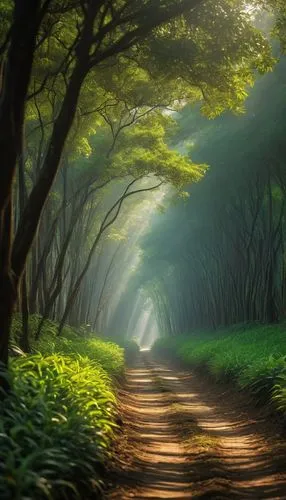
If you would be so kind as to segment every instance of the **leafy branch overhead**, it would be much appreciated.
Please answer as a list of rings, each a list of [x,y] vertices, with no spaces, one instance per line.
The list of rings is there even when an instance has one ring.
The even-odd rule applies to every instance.
[[[154,115],[151,117],[146,118],[123,134],[117,144],[113,157],[111,166],[114,172],[121,170],[124,174],[133,176],[153,174],[181,189],[187,184],[199,180],[203,176],[206,169],[206,165],[196,165],[186,156],[180,155],[177,151],[170,149],[167,142],[166,124],[172,120]]]

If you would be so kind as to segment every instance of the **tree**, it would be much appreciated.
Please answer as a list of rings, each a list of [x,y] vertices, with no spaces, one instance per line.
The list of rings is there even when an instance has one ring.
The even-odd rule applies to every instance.
[[[42,212],[62,160],[62,156],[76,115],[82,89],[90,76],[100,77],[107,61],[111,64],[120,64],[123,59],[149,72],[154,80],[169,87],[170,82],[177,83],[180,98],[192,99],[205,96],[208,107],[218,114],[225,106],[234,109],[240,106],[244,97],[243,87],[252,81],[252,68],[268,69],[272,61],[265,40],[250,24],[241,4],[223,0],[216,3],[209,17],[209,9],[199,0],[162,1],[155,3],[150,0],[143,2],[111,2],[103,0],[96,2],[91,0],[58,2],[54,0],[32,0],[24,3],[16,0],[8,46],[5,42],[6,59],[0,110],[0,156],[5,168],[1,169],[0,186],[1,237],[0,322],[1,335],[0,359],[7,364],[9,328],[19,282],[23,273],[31,246],[36,233]],[[36,182],[31,190],[12,245],[12,187],[15,176],[17,160],[21,151],[25,109],[31,75],[41,75],[34,71],[33,63],[45,52],[52,63],[59,59],[56,71],[49,69],[31,90],[32,97],[48,89],[53,94],[58,81],[63,81],[61,100],[54,99],[54,115],[50,135]],[[166,58],[171,49],[176,57],[176,67],[166,66]],[[63,22],[67,22],[68,30],[60,30]],[[58,50],[59,46],[64,47],[62,52]]]

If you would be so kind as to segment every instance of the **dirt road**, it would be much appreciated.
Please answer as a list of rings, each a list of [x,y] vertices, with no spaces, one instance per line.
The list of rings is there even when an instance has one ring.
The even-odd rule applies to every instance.
[[[119,441],[118,458],[111,473],[113,485],[106,496],[108,500],[147,499],[233,499],[286,499],[286,439],[281,439],[281,428],[263,412],[254,408],[252,402],[242,395],[216,385],[193,373],[173,368],[164,363],[152,361],[149,354],[141,355],[138,367],[128,370],[126,387],[121,396],[123,420],[123,433]]]

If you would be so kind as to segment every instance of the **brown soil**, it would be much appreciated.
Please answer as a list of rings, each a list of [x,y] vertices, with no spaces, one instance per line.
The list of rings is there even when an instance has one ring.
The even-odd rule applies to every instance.
[[[105,497],[109,500],[146,499],[250,499],[286,499],[286,441],[281,437],[283,428],[264,411],[255,409],[253,404],[246,396],[236,393],[229,388],[225,389],[192,372],[174,368],[166,363],[152,361],[149,354],[143,354],[136,367],[128,370],[126,385],[121,394],[122,432],[117,444],[116,454],[117,458],[110,473],[111,486]]]

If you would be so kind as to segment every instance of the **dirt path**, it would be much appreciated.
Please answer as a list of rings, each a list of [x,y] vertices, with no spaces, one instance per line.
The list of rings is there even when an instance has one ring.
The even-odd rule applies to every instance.
[[[286,449],[285,440],[281,440],[278,427],[258,410],[252,409],[246,398],[208,383],[196,374],[176,369],[164,364],[151,361],[148,355],[143,355],[137,367],[128,371],[126,388],[122,394],[123,432],[117,452],[119,458],[111,474],[114,486],[105,497],[110,500],[145,499],[197,499],[286,499]]]

